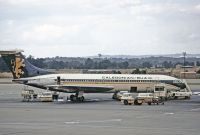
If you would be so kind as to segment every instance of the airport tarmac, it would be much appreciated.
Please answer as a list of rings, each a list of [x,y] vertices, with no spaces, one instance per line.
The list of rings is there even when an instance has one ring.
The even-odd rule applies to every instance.
[[[82,103],[73,103],[69,102],[61,104],[51,102],[47,103],[35,102],[22,102],[21,93],[23,86],[18,84],[4,84],[0,83],[0,135],[46,135],[44,134],[53,135],[69,134],[76,135],[122,135],[188,135],[200,135],[200,96],[192,96],[191,100],[174,100],[166,102],[165,105],[158,105],[126,106],[117,101],[111,100],[112,94],[87,94],[84,96],[88,99],[95,99]],[[41,90],[35,89],[37,91]]]

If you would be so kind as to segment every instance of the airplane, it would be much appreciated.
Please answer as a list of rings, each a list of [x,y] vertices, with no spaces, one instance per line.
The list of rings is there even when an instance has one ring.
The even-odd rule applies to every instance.
[[[139,74],[59,74],[53,73],[43,69],[37,67],[33,65],[25,58],[23,54],[22,55],[23,50],[11,50],[5,51],[0,51],[0,54],[12,73],[13,77],[12,81],[18,83],[34,87],[57,92],[72,93],[76,93],[70,95],[70,101],[84,101],[83,93],[107,93],[111,92],[113,93],[117,91],[124,90],[129,90],[134,89],[138,85],[145,86],[147,84],[164,83],[182,89],[186,88],[186,84],[181,80],[174,77],[169,76],[165,75],[161,75]]]

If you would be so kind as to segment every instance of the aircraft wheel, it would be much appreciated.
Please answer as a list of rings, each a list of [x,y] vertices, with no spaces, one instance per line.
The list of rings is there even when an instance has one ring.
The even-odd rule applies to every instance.
[[[73,101],[74,101],[74,97],[76,97],[74,95],[70,95],[70,100]]]
[[[148,105],[151,105],[151,102],[148,102]]]
[[[82,102],[83,102],[85,98],[83,97],[85,96],[83,96],[78,99]]]

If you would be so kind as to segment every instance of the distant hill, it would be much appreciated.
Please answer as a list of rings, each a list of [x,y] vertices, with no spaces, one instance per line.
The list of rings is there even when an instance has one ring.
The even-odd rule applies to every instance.
[[[50,58],[35,58],[31,56],[27,57],[28,61],[32,63],[34,65],[41,68],[52,69],[121,69],[142,68],[149,68],[153,67],[162,68],[169,68],[176,67],[176,65],[183,65],[183,58],[182,54],[169,54],[165,55],[101,55],[97,56],[81,57],[60,57],[58,56]],[[187,66],[200,66],[200,54],[187,54],[185,64]],[[0,72],[3,71],[9,71],[8,67],[6,65],[0,56]]]
[[[175,54],[166,54],[158,55],[160,54],[154,55],[101,55],[101,58],[120,58],[125,59],[138,58],[142,58],[157,57],[163,57],[178,58],[183,57],[182,53],[179,53]],[[200,54],[187,54],[186,57],[189,57],[200,58]],[[99,56],[88,56],[88,58],[99,58]]]

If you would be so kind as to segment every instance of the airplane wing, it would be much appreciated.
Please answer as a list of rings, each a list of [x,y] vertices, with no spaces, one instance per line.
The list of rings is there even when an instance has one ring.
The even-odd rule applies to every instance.
[[[112,86],[107,86],[91,85],[70,85],[66,84],[56,85],[51,85],[56,82],[52,79],[42,79],[26,78],[21,78],[19,79],[13,79],[13,82],[15,82],[31,86],[43,89],[47,89],[53,91],[69,93],[73,93],[79,91],[83,91],[85,93],[104,93],[109,91],[115,88]]]
[[[102,93],[107,92],[115,88],[112,86],[93,86],[77,85],[48,85],[46,86],[50,89],[54,89],[56,91],[74,93],[72,92],[83,91],[85,93]]]

